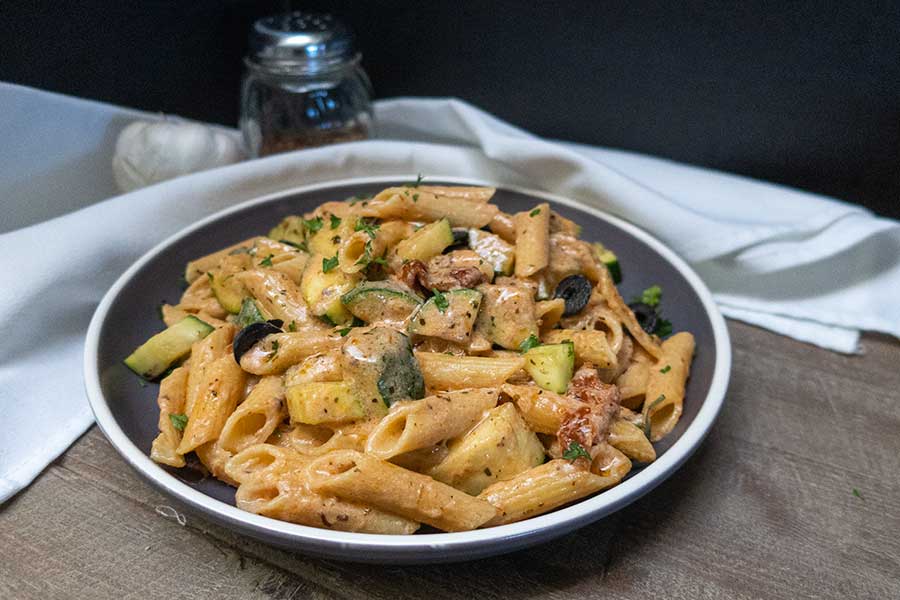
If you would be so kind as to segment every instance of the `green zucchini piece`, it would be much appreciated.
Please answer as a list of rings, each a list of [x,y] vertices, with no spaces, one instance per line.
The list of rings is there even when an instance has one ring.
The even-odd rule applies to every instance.
[[[241,328],[243,328],[254,323],[266,321],[253,298],[247,297],[242,301],[240,310],[236,316],[235,323]]]
[[[466,342],[469,338],[478,315],[482,298],[481,292],[471,289],[459,289],[442,293],[438,292],[421,305],[412,318],[407,330],[412,334],[439,338],[454,342]]]
[[[620,265],[616,254],[606,248],[600,243],[595,243],[593,246],[595,254],[600,261],[604,263],[609,270],[615,284],[619,284],[622,280],[622,274]]]
[[[425,394],[424,380],[418,362],[415,358],[409,338],[404,334],[392,328],[386,327],[375,327],[367,331],[351,330],[342,347],[342,365],[344,372],[352,375],[355,385],[370,416],[384,415],[388,407],[398,401],[423,398]]]
[[[525,363],[525,369],[539,387],[560,394],[565,393],[569,382],[573,376],[575,360],[574,342],[565,341],[561,343],[537,346],[524,353]]]
[[[397,244],[396,249],[397,256],[404,260],[419,260],[426,263],[433,257],[442,253],[446,248],[454,243],[454,239],[450,223],[446,218],[429,224],[414,232],[411,236]]]
[[[360,277],[358,273],[349,274],[345,273],[337,266],[332,267],[326,273],[323,262],[327,258],[321,254],[313,254],[308,261],[301,278],[300,287],[303,297],[313,314],[335,325],[340,325],[351,321],[352,316],[341,301],[342,296],[354,288]]]
[[[366,412],[360,400],[355,393],[352,385],[344,380],[337,382],[309,382],[288,387],[285,392],[289,414],[292,422],[316,425],[323,423],[339,423],[357,420],[366,416]]]
[[[207,271],[207,275],[210,279],[210,284],[213,294],[221,306],[227,311],[232,314],[236,314],[240,312],[243,300],[249,293],[245,286],[234,277],[234,273],[224,273],[218,270]]]
[[[403,322],[420,306],[421,300],[398,284],[386,280],[384,281],[369,281],[363,282],[342,297],[342,302],[353,315],[365,322],[382,321]]]
[[[306,240],[305,233],[305,228],[303,224],[303,219],[299,216],[293,215],[284,218],[280,223],[269,232],[268,237],[278,241],[283,241],[299,247],[303,247]]]
[[[146,379],[151,380],[156,378],[176,362],[189,354],[193,343],[205,337],[214,330],[212,326],[193,316],[188,316],[159,333],[149,339],[124,360],[125,364],[138,375]]]

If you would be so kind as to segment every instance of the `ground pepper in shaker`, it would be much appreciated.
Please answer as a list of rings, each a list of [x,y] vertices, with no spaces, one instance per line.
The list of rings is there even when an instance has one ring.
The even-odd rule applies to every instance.
[[[242,85],[240,125],[248,155],[256,157],[308,147],[369,138],[372,127],[371,83],[360,65],[361,55],[355,48],[352,33],[344,24],[330,15],[293,12],[264,18],[255,22],[250,34],[248,55],[245,59],[245,72]]]

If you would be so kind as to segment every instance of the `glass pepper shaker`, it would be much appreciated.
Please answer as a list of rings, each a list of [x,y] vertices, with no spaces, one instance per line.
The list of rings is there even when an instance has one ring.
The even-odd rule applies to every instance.
[[[355,48],[352,33],[344,24],[330,15],[294,12],[264,18],[255,22],[250,34],[250,49],[245,61],[245,72],[242,85],[240,125],[248,153],[255,157],[308,147],[369,138],[372,127],[371,83],[360,65],[361,55]]]

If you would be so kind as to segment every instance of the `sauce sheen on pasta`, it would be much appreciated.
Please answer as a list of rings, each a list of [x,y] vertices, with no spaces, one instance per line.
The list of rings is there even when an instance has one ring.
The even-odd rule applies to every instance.
[[[656,285],[628,303],[618,292],[619,262],[610,248],[580,239],[580,227],[543,204],[509,215],[491,203],[494,188],[431,186],[420,183],[386,189],[370,198],[326,202],[308,214],[289,216],[271,230],[189,262],[184,272],[188,285],[179,302],[160,309],[166,327],[124,360],[141,377],[160,380],[158,434],[151,447],[151,459],[172,467],[184,467],[193,454],[213,476],[237,488],[236,505],[245,511],[305,525],[352,532],[411,534],[425,526],[444,531],[461,531],[521,521],[584,498],[623,481],[634,463],[645,464],[657,459],[653,444],[671,432],[680,418],[695,345],[690,332],[673,333],[659,311],[663,291]]]

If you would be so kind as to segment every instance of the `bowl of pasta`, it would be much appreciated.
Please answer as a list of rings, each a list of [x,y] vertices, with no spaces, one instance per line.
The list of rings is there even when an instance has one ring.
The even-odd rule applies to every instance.
[[[707,289],[689,267],[661,242],[621,220],[552,194],[444,178],[403,182],[385,177],[339,181],[281,192],[246,202],[198,222],[152,249],[122,275],[99,304],[85,341],[86,390],[100,429],[133,468],[187,510],[271,544],[323,557],[396,564],[466,560],[506,552],[551,539],[600,518],[639,498],[676,470],[702,442],[724,401],[731,361],[727,328]]]

